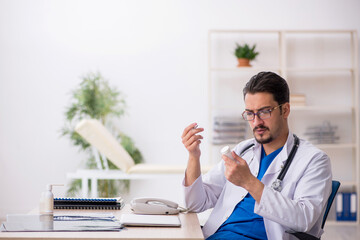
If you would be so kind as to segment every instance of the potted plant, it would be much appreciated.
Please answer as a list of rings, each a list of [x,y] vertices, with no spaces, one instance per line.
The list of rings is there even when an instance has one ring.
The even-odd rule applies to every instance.
[[[97,156],[100,159],[102,167],[106,166],[110,169],[119,169],[100,154],[92,151],[90,144],[79,135],[74,129],[77,123],[84,118],[91,118],[98,119],[105,126],[111,127],[112,134],[116,137],[119,142],[134,160],[135,164],[142,162],[143,158],[140,151],[136,148],[134,143],[131,138],[111,125],[110,118],[114,118],[122,116],[125,112],[126,104],[124,99],[118,90],[109,86],[108,82],[104,79],[100,73],[90,73],[83,77],[82,81],[77,89],[72,92],[72,102],[65,112],[66,120],[65,126],[61,130],[63,136],[68,136],[74,145],[79,147],[83,151],[87,153],[88,157],[86,161],[86,168],[91,169],[96,169],[97,165],[95,160]],[[100,180],[98,183],[98,195],[101,197],[113,197],[121,195],[122,192],[129,189],[129,180]],[[81,180],[77,179],[72,181],[67,191],[67,196],[76,196],[81,189]]]
[[[259,53],[255,51],[256,45],[255,43],[251,48],[248,44],[240,45],[237,42],[236,44],[237,48],[236,46],[234,53],[238,60],[238,67],[242,67],[243,66],[248,67],[252,66],[250,65],[250,61],[254,60]]]

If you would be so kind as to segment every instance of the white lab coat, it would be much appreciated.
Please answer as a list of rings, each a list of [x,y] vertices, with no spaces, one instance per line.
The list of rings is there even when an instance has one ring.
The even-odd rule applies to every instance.
[[[297,239],[284,231],[292,231],[307,232],[318,237],[323,233],[321,226],[327,200],[331,193],[332,177],[330,161],[329,157],[323,152],[304,140],[300,140],[300,145],[282,183],[283,188],[281,192],[277,192],[271,188],[271,184],[278,176],[294,144],[294,137],[290,132],[288,138],[282,150],[270,165],[261,181],[265,184],[260,203],[255,202],[254,212],[263,217],[267,235],[269,240],[289,239]],[[185,187],[184,185],[186,207],[191,211],[196,212],[200,212],[213,208],[211,215],[203,228],[203,233],[206,238],[213,234],[231,214],[237,204],[245,197],[248,192],[243,188],[230,183],[224,176],[224,162],[220,161],[215,167],[206,174],[199,177],[191,186]],[[261,145],[257,143],[253,138],[240,143],[234,149],[235,153],[240,154],[245,147],[253,143],[256,144],[244,153],[242,158],[246,160],[249,166],[251,172],[254,176],[258,175],[261,153]]]

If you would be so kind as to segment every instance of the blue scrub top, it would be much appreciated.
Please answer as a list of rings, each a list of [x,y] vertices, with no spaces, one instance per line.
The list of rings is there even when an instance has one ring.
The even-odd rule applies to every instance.
[[[262,217],[254,213],[254,209],[255,201],[253,197],[248,193],[245,198],[237,204],[229,218],[224,222],[214,234],[210,236],[207,240],[224,239],[228,240],[233,239],[245,240],[256,239],[267,239],[264,223]],[[267,156],[262,146],[261,159],[259,173],[257,177],[260,181],[273,160],[278,154],[282,149],[283,147],[280,148],[268,155]]]

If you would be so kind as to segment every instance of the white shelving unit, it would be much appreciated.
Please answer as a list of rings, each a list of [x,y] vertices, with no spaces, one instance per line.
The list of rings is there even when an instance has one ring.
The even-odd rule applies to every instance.
[[[301,106],[291,105],[291,112],[289,122],[291,130],[302,138],[309,139],[305,133],[309,127],[321,125],[326,121],[337,127],[336,133],[339,140],[330,144],[315,144],[330,156],[332,165],[333,177],[341,182],[340,191],[355,191],[359,199],[360,185],[360,177],[359,84],[358,40],[357,30],[341,30],[337,31],[327,30],[322,31],[290,30],[257,31],[244,30],[211,30],[208,34],[209,79],[208,83],[209,109],[209,129],[213,130],[214,117],[231,115],[239,117],[244,108],[242,89],[250,77],[261,71],[272,71],[278,73],[288,81],[291,93],[305,95],[306,103]],[[236,43],[247,43],[251,45],[256,44],[256,48],[260,53],[255,61],[250,64],[254,66],[238,68],[234,53]],[[223,145],[214,144],[209,140],[209,155],[211,163],[218,161],[219,150]],[[327,222],[338,224],[359,224],[359,200],[357,202],[357,222],[335,222],[335,210],[332,209]],[[247,136],[252,138],[252,134],[248,131]],[[209,137],[212,139],[212,130]]]

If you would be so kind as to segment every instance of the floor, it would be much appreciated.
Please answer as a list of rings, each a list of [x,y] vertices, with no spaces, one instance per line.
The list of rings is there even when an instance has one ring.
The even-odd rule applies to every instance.
[[[330,226],[325,225],[324,234],[323,234],[321,239],[324,240],[355,240],[360,239],[360,225],[355,226],[337,225],[328,225]]]

